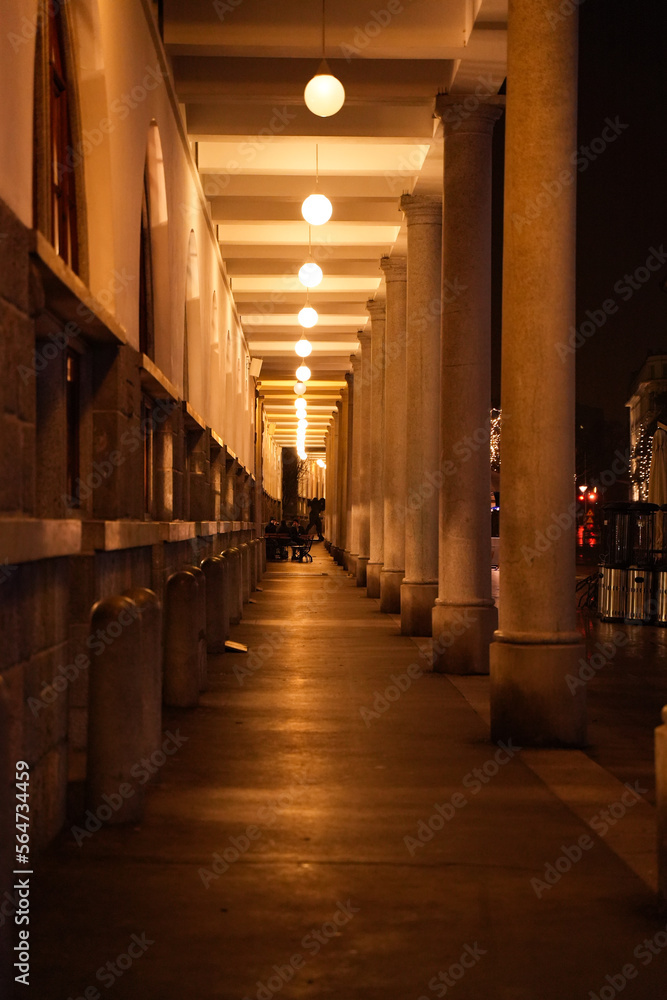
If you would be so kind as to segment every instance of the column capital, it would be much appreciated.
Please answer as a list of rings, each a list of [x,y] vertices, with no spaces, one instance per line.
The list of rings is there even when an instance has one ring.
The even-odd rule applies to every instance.
[[[399,256],[397,257],[392,256],[390,257],[382,257],[380,261],[380,269],[384,272],[386,281],[401,281],[405,282],[407,279],[407,258]]]
[[[358,354],[354,354],[350,356],[350,360],[352,367],[352,374],[356,376],[359,372],[361,363],[361,357],[360,353]]]
[[[399,201],[400,210],[405,214],[409,225],[414,224],[442,224],[442,199],[421,195],[403,194]]]
[[[502,115],[505,108],[505,96],[496,94],[482,97],[472,94],[440,95],[436,97],[435,111],[443,124],[445,137],[455,134],[492,134],[495,123]]]
[[[362,356],[364,352],[370,351],[371,343],[371,332],[368,330],[359,330],[357,335],[360,345],[360,349]]]
[[[386,318],[386,302],[382,300],[369,299],[366,304],[366,309],[370,316],[372,323],[378,321],[384,321]]]

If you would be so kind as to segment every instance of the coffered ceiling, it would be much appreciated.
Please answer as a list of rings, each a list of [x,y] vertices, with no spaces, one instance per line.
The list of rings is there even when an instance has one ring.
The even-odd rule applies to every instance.
[[[327,0],[325,12],[327,61],[346,89],[345,106],[331,118],[318,118],[304,106],[303,90],[322,58],[322,0],[164,0],[164,41],[171,60],[176,86],[238,309],[252,356],[264,358],[259,389],[280,444],[295,445],[294,374],[299,362],[293,348],[302,331],[296,318],[307,297],[296,273],[308,257],[309,228],[301,216],[301,201],[315,190],[316,146],[319,160],[319,189],[334,204],[331,221],[310,231],[313,255],[324,271],[324,282],[307,296],[320,315],[318,324],[306,334],[314,348],[306,363],[313,373],[308,386],[308,451],[319,451],[357,342],[357,332],[367,324],[366,300],[385,296],[379,258],[393,252],[405,252],[405,232],[397,201],[403,192],[439,192],[442,184],[442,141],[433,111],[436,93],[496,93],[506,76],[506,0],[381,0],[372,6],[359,0]]]

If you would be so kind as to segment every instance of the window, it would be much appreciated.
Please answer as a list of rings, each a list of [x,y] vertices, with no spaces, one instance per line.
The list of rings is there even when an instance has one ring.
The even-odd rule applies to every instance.
[[[152,359],[154,359],[154,326],[151,227],[148,169],[145,169],[142,203],[140,255],[139,313],[140,351]]]
[[[36,222],[53,245],[59,255],[75,272],[79,270],[75,176],[76,155],[72,140],[71,117],[71,96],[68,89],[67,70],[64,42],[64,25],[62,8],[58,7],[41,21],[47,25],[48,91],[48,113],[44,122],[44,133],[38,137],[38,141],[43,140],[45,156],[40,157],[40,149],[36,147],[35,160],[37,164],[44,158],[48,166],[49,176],[44,188],[47,202],[43,213],[36,212]]]
[[[143,433],[144,501],[144,510],[146,518],[152,518],[154,514],[155,498],[154,483],[155,453],[155,425],[153,417],[153,400],[143,395],[141,410],[141,425]]]
[[[66,467],[67,485],[67,495],[70,499],[70,506],[78,509],[81,505],[79,494],[80,460],[80,357],[74,350],[68,350],[66,358],[66,411],[67,445]]]

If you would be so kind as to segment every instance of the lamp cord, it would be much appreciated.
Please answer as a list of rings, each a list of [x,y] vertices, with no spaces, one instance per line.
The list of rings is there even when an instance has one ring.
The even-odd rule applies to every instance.
[[[326,53],[325,46],[325,0],[322,0],[322,58],[324,59],[326,58],[325,51]]]

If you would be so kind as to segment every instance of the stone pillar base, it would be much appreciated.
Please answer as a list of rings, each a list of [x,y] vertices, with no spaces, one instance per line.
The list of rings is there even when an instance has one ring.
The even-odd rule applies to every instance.
[[[663,724],[655,729],[655,766],[656,788],[656,813],[658,833],[658,882],[659,904],[662,910],[667,910],[667,706],[662,709]]]
[[[369,557],[363,556],[358,556],[356,563],[356,581],[357,587],[366,587],[367,583],[367,568],[369,560]]]
[[[349,571],[350,565],[350,559],[351,555],[349,550],[343,550],[342,555],[342,561],[341,566],[347,571]]]
[[[438,583],[403,582],[401,586],[400,599],[401,621],[401,631],[402,635],[421,636],[430,636],[432,632],[432,612],[438,593]]]
[[[498,623],[498,615],[496,607],[492,605],[464,605],[458,606],[436,603],[432,615],[433,657],[433,668],[435,672],[464,675],[485,675],[489,673],[489,647]]]
[[[577,644],[525,644],[494,641],[491,647],[491,738],[495,742],[512,738],[518,746],[549,747],[583,747],[586,742],[586,710],[585,687],[577,686],[573,693],[568,685],[568,675],[578,679],[579,661],[585,654],[585,646]]]
[[[380,576],[380,611],[384,613],[399,614],[401,609],[401,586],[404,576],[404,570],[387,570],[382,568]]]
[[[373,563],[369,561],[367,568],[367,580],[366,584],[367,590],[367,596],[370,598],[380,598],[380,578],[382,567],[382,563]]]
[[[346,567],[347,571],[356,577],[356,569],[358,554],[351,553],[347,556],[347,560]]]

